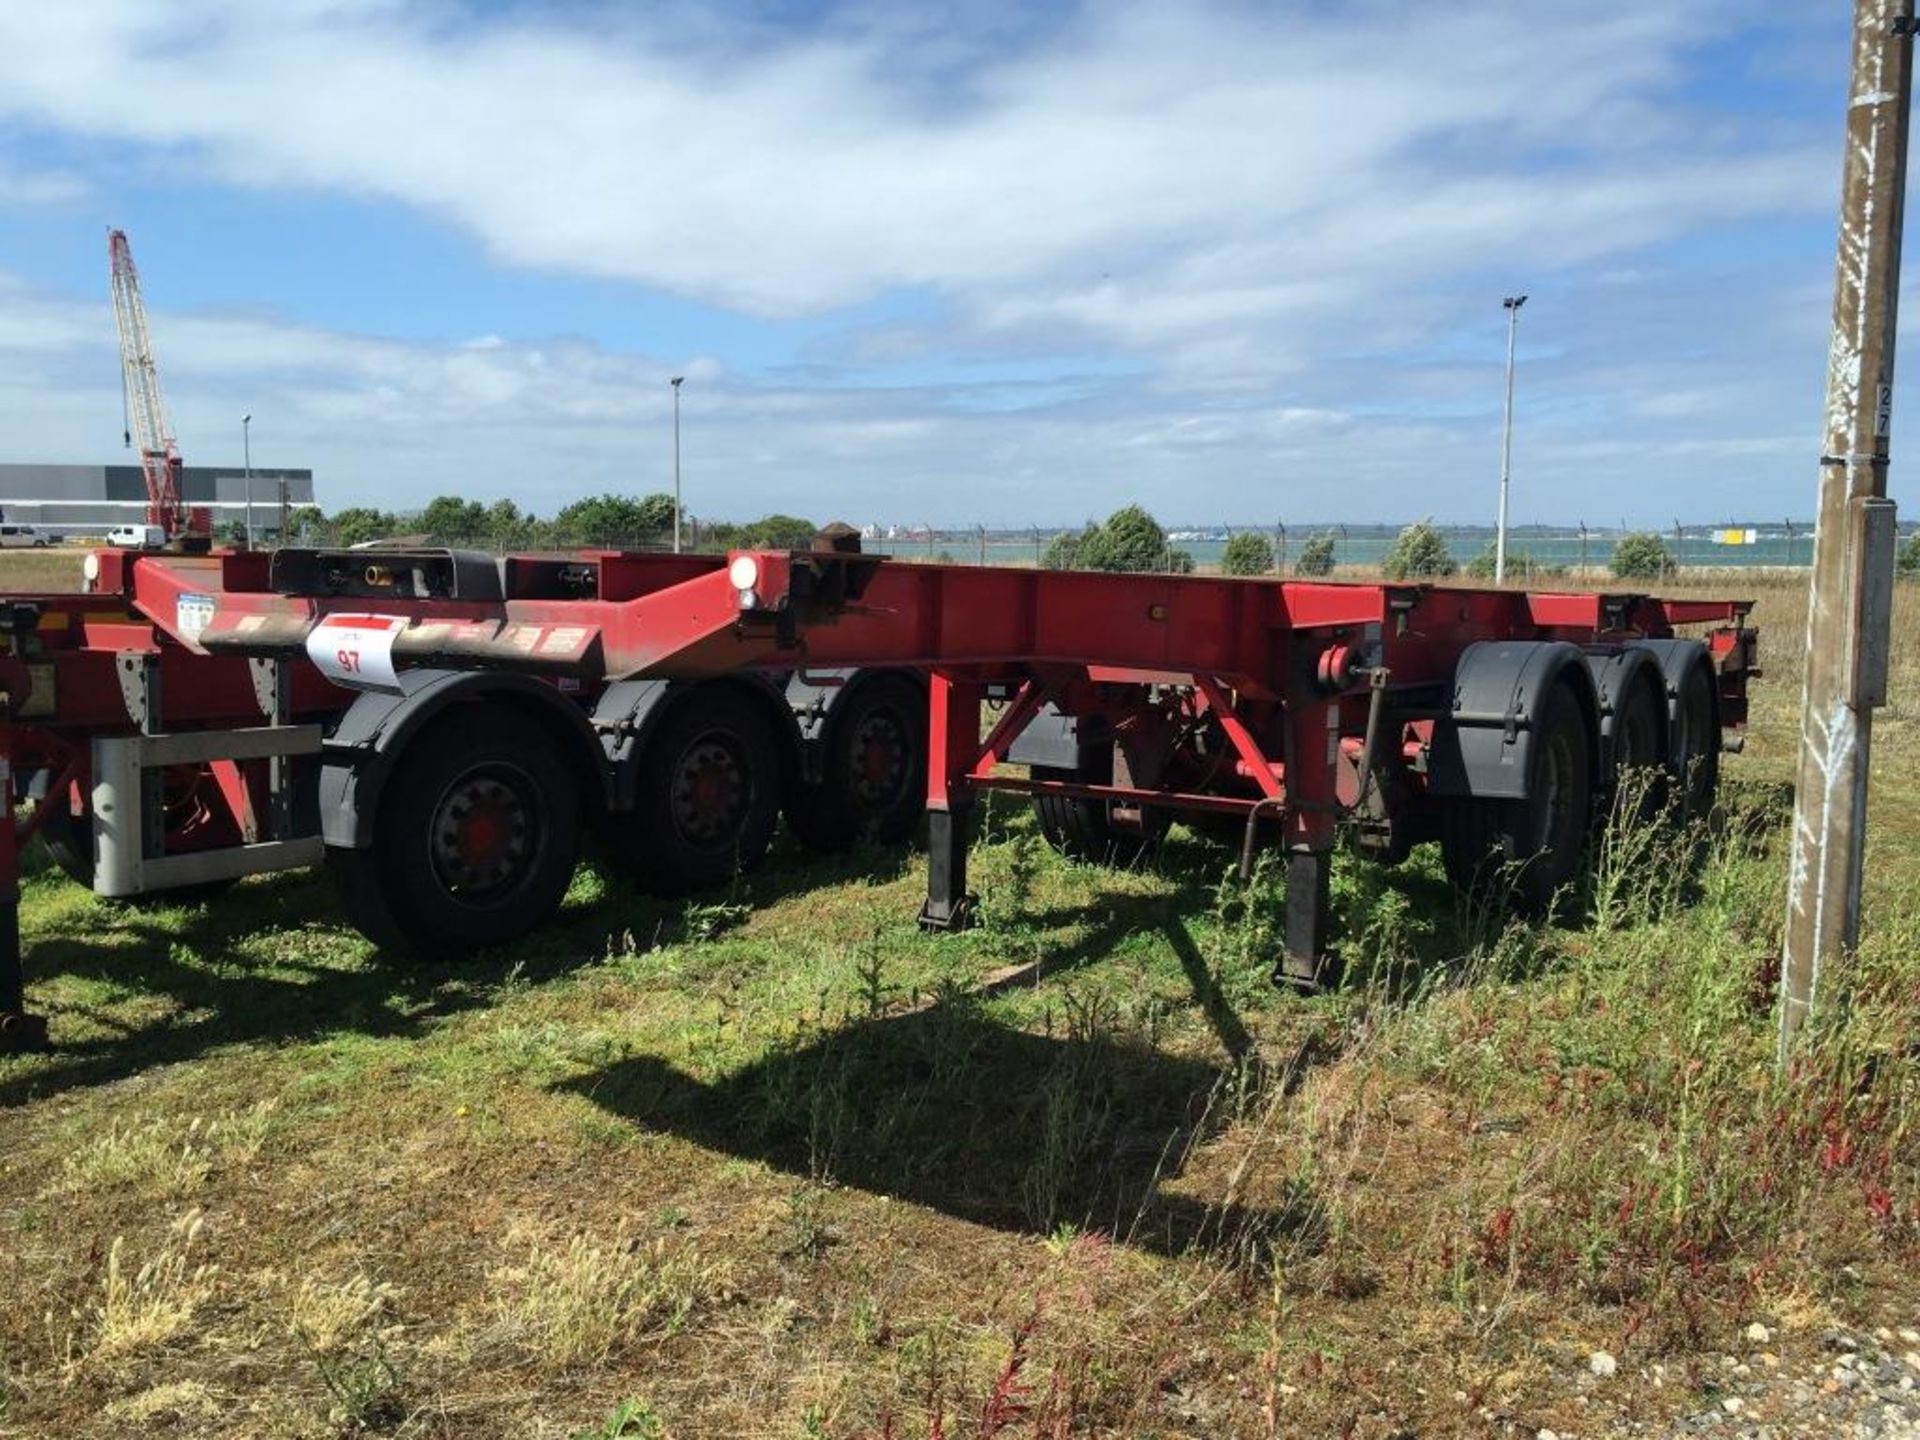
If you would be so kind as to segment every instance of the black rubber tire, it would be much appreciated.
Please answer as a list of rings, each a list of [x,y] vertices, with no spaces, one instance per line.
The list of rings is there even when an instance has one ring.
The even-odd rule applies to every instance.
[[[1675,802],[1683,819],[1703,818],[1711,809],[1717,792],[1720,746],[1713,672],[1706,663],[1697,663],[1689,667],[1679,684],[1668,758]]]
[[[535,929],[555,913],[572,879],[579,847],[579,782],[547,731],[525,713],[494,701],[457,705],[432,721],[408,744],[379,799],[370,849],[329,849],[328,862],[349,920],[379,947],[435,960],[462,958],[480,949],[510,943]]]
[[[611,818],[607,848],[644,888],[661,895],[679,895],[725,882],[760,865],[771,843],[782,802],[783,776],[774,728],[766,707],[732,684],[700,686],[677,700],[651,736],[640,759],[634,810]],[[706,805],[695,788],[710,784],[725,790]]]
[[[923,689],[905,677],[890,675],[855,681],[854,688],[829,711],[823,745],[820,783],[793,786],[786,803],[787,819],[797,837],[812,848],[836,852],[864,839],[887,845],[905,844],[915,836],[925,811],[927,752],[927,698]]]
[[[85,816],[73,817],[64,805],[51,807],[42,821],[38,832],[56,866],[72,880],[88,889],[92,889],[94,869],[89,820]]]
[[[1112,819],[1110,801],[1036,793],[1032,805],[1043,836],[1054,849],[1070,858],[1122,867],[1132,866],[1153,853],[1164,839],[1171,822],[1171,813],[1163,808],[1145,807],[1139,827],[1119,825]],[[1031,766],[1033,779],[1096,784],[1112,783],[1112,747],[1107,744],[1081,745],[1078,768]]]
[[[1610,823],[1619,818],[1646,823],[1659,813],[1670,791],[1665,769],[1666,721],[1662,686],[1640,677],[1615,705],[1605,781],[1609,795],[1604,805],[1596,805],[1596,821]],[[1631,816],[1620,816],[1615,813],[1622,805],[1632,805]]]
[[[41,823],[38,833],[56,866],[74,882],[89,890],[93,889],[95,869],[90,816],[74,816],[63,804],[51,807]],[[238,880],[225,879],[119,897],[96,897],[109,903],[140,909],[203,903],[229,891]]]
[[[1531,748],[1526,797],[1519,799],[1456,798],[1442,803],[1442,851],[1449,878],[1462,891],[1492,900],[1508,899],[1517,912],[1538,918],[1548,912],[1557,893],[1577,876],[1592,827],[1591,739],[1579,696],[1568,684],[1556,682],[1543,700]]]

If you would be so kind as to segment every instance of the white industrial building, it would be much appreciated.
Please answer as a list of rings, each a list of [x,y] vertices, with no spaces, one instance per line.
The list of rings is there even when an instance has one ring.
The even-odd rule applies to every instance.
[[[80,536],[102,534],[113,526],[143,522],[148,504],[144,479],[138,465],[0,464],[0,520],[41,525],[58,533]],[[247,471],[237,467],[185,466],[181,472],[182,502],[188,508],[208,507],[216,533],[246,520],[249,483]],[[255,526],[264,532],[277,529],[281,503],[296,508],[315,503],[311,470],[255,468],[250,474]]]

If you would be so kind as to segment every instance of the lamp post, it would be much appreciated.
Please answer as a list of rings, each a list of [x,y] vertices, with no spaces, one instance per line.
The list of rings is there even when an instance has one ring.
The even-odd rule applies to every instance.
[[[253,503],[253,488],[250,457],[250,428],[251,416],[250,412],[242,416],[243,436],[243,449],[245,480],[246,524],[247,543],[250,550],[254,547],[255,537]]]
[[[1494,580],[1498,584],[1504,583],[1507,544],[1516,339],[1518,314],[1528,297],[1522,294],[1503,298],[1502,304],[1508,315],[1508,334],[1506,372],[1506,388]]]
[[[674,508],[673,550],[677,555],[682,550],[682,523],[680,433],[680,395],[685,376],[676,376],[669,379],[673,397]]]

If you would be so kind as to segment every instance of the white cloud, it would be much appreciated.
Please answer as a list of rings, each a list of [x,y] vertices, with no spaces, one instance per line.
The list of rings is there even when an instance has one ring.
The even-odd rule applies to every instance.
[[[1742,12],[1726,0],[1620,0],[1609,7],[1461,0],[1441,6],[1118,2],[1057,11],[967,6],[957,21],[861,0],[800,29],[657,7],[471,16],[447,0],[67,0],[0,7],[0,123],[121,146],[179,179],[397,201],[472,234],[502,263],[625,280],[764,316],[825,315],[911,287],[933,319],[845,321],[808,358],[820,374],[747,384],[725,354],[674,360],[512,332],[481,312],[461,339],[439,346],[289,323],[272,313],[155,315],[161,358],[187,446],[217,447],[245,407],[344,498],[399,502],[458,487],[547,507],[595,487],[653,487],[663,478],[666,375],[687,372],[690,470],[726,487],[712,508],[1020,520],[1069,518],[1136,495],[1191,520],[1268,512],[1477,514],[1498,400],[1497,296],[1512,277],[1543,294],[1526,325],[1557,348],[1529,354],[1519,466],[1557,479],[1531,491],[1553,519],[1595,486],[1669,504],[1659,455],[1681,453],[1714,507],[1758,481],[1785,494],[1783,439],[1819,402],[1794,349],[1818,324],[1818,283],[1738,253],[1744,227],[1828,213],[1838,139],[1778,114],[1719,109],[1689,87]],[[113,364],[106,311],[0,281],[0,417],[10,448],[82,449]],[[1048,356],[1093,357],[1090,373],[1007,380],[993,365]],[[59,172],[0,172],[0,204],[11,182],[57,200]],[[984,359],[978,384],[927,382],[924,361],[955,374]],[[1712,258],[1649,256],[1679,241]]]
[[[90,187],[82,177],[65,171],[24,169],[0,165],[0,207],[19,209],[46,208],[65,206],[78,202],[90,193]]]
[[[974,60],[960,84],[935,97],[901,80],[898,29],[849,26],[745,46],[736,34],[703,35],[523,20],[447,22],[439,7],[321,0],[267,7],[238,0],[81,0],[73,5],[0,9],[0,51],[11,58],[0,110],[26,121],[175,148],[214,174],[242,184],[336,188],[394,198],[471,228],[503,261],[632,279],[768,314],[839,306],[900,285],[967,293],[1112,271],[1178,275],[1184,256],[1241,254],[1271,287],[1411,258],[1428,272],[1472,256],[1541,262],[1618,248],[1707,219],[1777,208],[1798,178],[1710,141],[1652,100],[1677,74],[1676,50],[1707,32],[1720,9],[1644,0],[1607,7],[1521,6],[1496,0],[1417,8],[1363,3],[1336,17],[1317,6],[1094,5],[1033,46]],[[1528,162],[1544,152],[1563,159],[1546,175]]]

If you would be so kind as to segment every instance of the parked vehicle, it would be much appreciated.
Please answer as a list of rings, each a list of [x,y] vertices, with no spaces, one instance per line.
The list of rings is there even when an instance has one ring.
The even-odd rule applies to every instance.
[[[112,546],[127,549],[160,549],[166,544],[166,531],[162,526],[151,524],[131,524],[113,527],[107,534],[107,543]]]
[[[1244,868],[1261,845],[1280,850],[1287,896],[1275,978],[1320,985],[1334,972],[1328,875],[1337,838],[1388,862],[1433,839],[1458,886],[1532,915],[1549,912],[1629,772],[1660,775],[1659,796],[1689,814],[1711,805],[1720,748],[1739,744],[1757,649],[1746,600],[912,565],[836,546],[816,552],[485,554],[421,549],[87,555],[84,594],[23,596],[0,606],[0,759],[28,813],[0,806],[0,1049],[33,1041],[9,910],[20,842],[38,832],[66,872],[109,899],[220,886],[243,875],[327,863],[349,920],[388,953],[443,960],[525,936],[559,908],[587,831],[647,889],[673,895],[721,884],[764,858],[782,811],[799,842],[819,849],[926,834],[925,929],[969,924],[968,815],[990,789],[1030,795],[1047,840],[1093,862],[1128,864],[1178,817],[1238,832]],[[110,600],[128,619],[98,622]]]
[[[6,523],[0,525],[0,548],[44,548],[52,542],[50,534],[36,526],[29,524]]]

